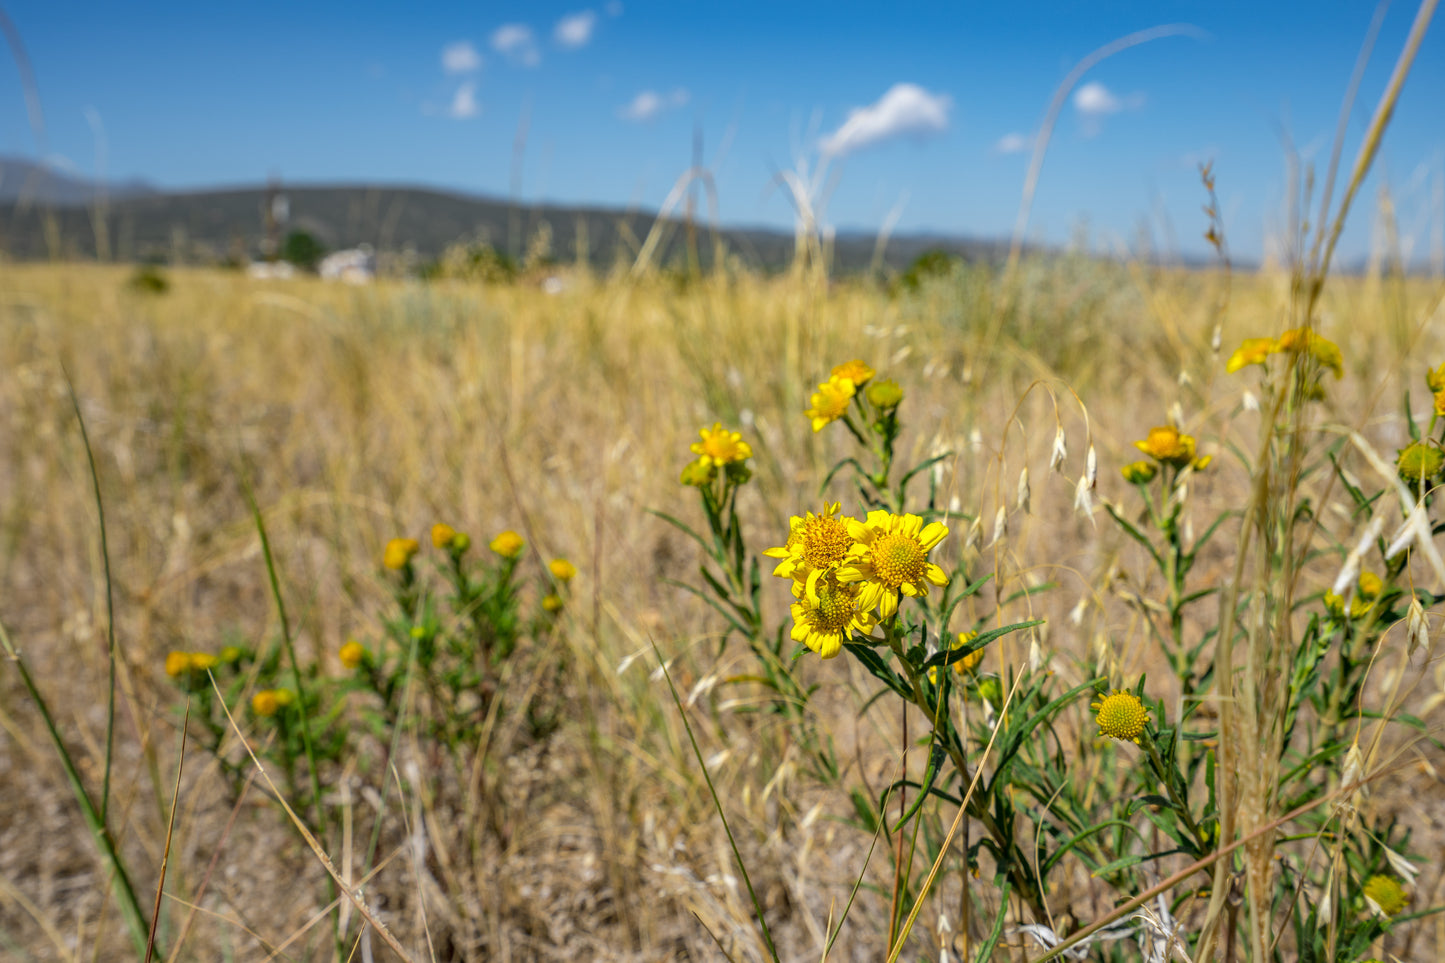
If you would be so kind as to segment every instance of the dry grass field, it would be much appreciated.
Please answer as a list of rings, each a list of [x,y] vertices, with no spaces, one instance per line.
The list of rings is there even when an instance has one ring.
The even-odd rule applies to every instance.
[[[833,366],[858,357],[903,388],[899,465],[948,454],[928,473],[952,531],[933,553],[946,570],[993,580],[954,612],[948,631],[1041,618],[1044,624],[991,642],[977,671],[1003,681],[1045,677],[1054,695],[1103,677],[1107,689],[1145,685],[1176,723],[1184,691],[1148,627],[1169,587],[1105,507],[1137,522],[1143,503],[1120,473],[1153,426],[1176,422],[1213,459],[1180,496],[1191,542],[1220,511],[1231,512],[1189,576],[1198,587],[1229,587],[1271,408],[1256,367],[1227,375],[1225,361],[1244,338],[1276,336],[1299,323],[1291,274],[1186,271],[1065,256],[1025,262],[1011,289],[985,268],[960,268],[906,293],[859,281],[717,275],[688,283],[568,277],[560,294],[529,284],[256,282],[234,273],[176,269],[166,294],[133,291],[126,268],[0,265],[0,623],[26,665],[92,800],[109,778],[107,822],[147,923],[165,865],[156,941],[163,960],[399,959],[360,907],[414,960],[769,959],[881,960],[887,957],[896,902],[909,907],[959,807],[931,797],[901,896],[894,863],[910,831],[873,837],[856,806],[907,773],[911,802],[928,762],[928,717],[890,697],[856,658],[801,655],[788,670],[813,691],[800,716],[775,713],[752,652],[701,599],[667,580],[698,583],[699,546],[650,509],[702,526],[696,492],[678,483],[700,429],[721,421],[751,445],[753,476],[737,497],[749,553],[784,544],[791,516],[819,510],[824,475],[856,446],[839,424],[814,433],[802,411]],[[1416,855],[1410,912],[1439,905],[1445,853],[1439,607],[1427,607],[1428,649],[1406,655],[1406,624],[1384,626],[1335,751],[1303,761],[1322,774],[1312,802],[1336,793],[1350,738],[1365,750],[1369,792],[1333,826],[1299,817],[1279,828],[1270,927],[1281,936],[1271,958],[1299,959],[1292,914],[1308,913],[1335,858],[1335,922],[1369,916],[1356,876],[1376,871],[1385,837]],[[1390,463],[1409,440],[1404,393],[1424,430],[1432,424],[1424,376],[1445,361],[1440,282],[1386,276],[1329,280],[1317,330],[1340,347],[1344,366],[1296,427],[1318,459],[1289,488],[1312,506],[1313,540],[1294,577],[1288,621],[1302,634],[1366,524],[1321,453],[1332,448],[1365,492],[1383,490],[1384,541],[1400,526],[1392,488],[1346,439],[1354,430]],[[397,574],[382,563],[389,539],[418,539],[417,574],[436,581],[446,555],[428,540],[436,522],[471,535],[473,559],[504,529],[526,540],[516,567],[521,605],[531,612],[558,556],[577,566],[560,614],[498,661],[478,742],[456,748],[421,724],[443,704],[418,688],[406,717],[385,728],[338,655],[348,638],[379,646],[396,614]],[[87,825],[35,702],[10,660],[0,663],[0,956],[21,961],[138,959],[107,859]],[[1048,878],[1043,921],[1015,894],[1000,916],[996,857],[984,849],[966,873],[958,839],[944,856],[901,958],[971,960],[1000,919],[996,959],[1037,959],[1026,923],[1073,933],[1190,862],[1180,852],[1099,878],[1088,860],[1063,857]],[[275,775],[285,732],[250,701],[288,635],[321,705],[303,710],[342,739],[302,776],[297,812],[357,899],[346,900],[245,753],[249,744]],[[1024,752],[1055,753],[1075,797],[1103,820],[1147,760],[1139,746],[1100,738],[1088,692],[1054,712]],[[207,730],[199,691],[166,674],[168,652],[258,652],[235,676],[234,723]],[[1434,960],[1445,945],[1438,916],[1425,915],[1370,938],[1371,956]],[[1245,882],[1264,869],[1227,857],[1228,959],[1252,959]],[[1185,938],[1196,939],[1214,892],[1197,877],[1169,889]],[[1055,818],[1021,786],[1002,786],[1020,834],[1033,839]],[[788,586],[763,558],[762,611],[767,634],[790,621]],[[107,765],[108,585],[114,603],[115,744]],[[822,779],[808,758],[805,731],[830,741],[840,772]],[[1419,551],[1389,584],[1442,591]],[[1218,622],[1218,601],[1190,609],[1179,630],[1193,643]],[[104,552],[86,453],[66,377],[85,421],[105,515]],[[1091,944],[1089,959],[1137,959],[1148,953],[1131,939]],[[250,496],[263,519],[287,621],[279,618]],[[959,688],[965,727],[1006,718]],[[716,806],[725,814],[769,930],[765,938]],[[1140,851],[1161,849],[1158,824],[1136,811]],[[1098,465],[1090,506],[1075,504],[1092,445]],[[1219,688],[1189,702],[1205,722],[1221,714]],[[1328,728],[1307,706],[1294,742]],[[823,951],[858,880],[862,883],[830,954]],[[841,475],[826,496],[862,511]],[[1068,450],[1060,471],[1049,471],[1057,429]],[[1203,771],[1191,780],[1195,811],[1205,806]],[[178,779],[188,690],[193,718]],[[715,806],[684,717],[717,791]],[[970,763],[991,770],[982,741]]]

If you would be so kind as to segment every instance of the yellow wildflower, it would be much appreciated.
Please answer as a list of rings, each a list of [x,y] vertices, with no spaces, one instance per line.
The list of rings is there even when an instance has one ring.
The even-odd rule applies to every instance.
[[[1123,477],[1132,484],[1145,484],[1153,480],[1157,473],[1157,466],[1151,461],[1139,460],[1123,466],[1121,470]]]
[[[1269,355],[1278,351],[1276,342],[1270,338],[1249,338],[1244,340],[1241,346],[1233,352],[1226,364],[1226,372],[1232,374],[1249,365],[1259,364],[1264,365]]]
[[[961,676],[974,672],[981,663],[984,655],[984,649],[980,648],[952,663],[954,670]],[[974,631],[959,632],[950,644],[950,651],[962,649],[974,641],[978,636],[978,632]],[[931,681],[937,684],[937,667],[929,668],[929,676]]]
[[[219,663],[219,659],[214,655],[207,653],[194,652],[189,654],[189,666],[193,671],[204,672],[214,667]]]
[[[1340,595],[1331,591],[1324,594],[1323,601],[1327,610],[1337,619],[1342,621],[1347,618],[1356,620],[1364,618],[1370,612],[1374,600],[1378,598],[1384,587],[1384,581],[1376,574],[1367,571],[1361,573],[1357,580],[1356,590],[1352,596],[1347,616],[1345,611],[1344,600]]]
[[[233,645],[224,647],[219,654],[220,660],[225,663],[237,663],[246,653],[239,647]]]
[[[1099,735],[1138,743],[1148,721],[1147,710],[1139,698],[1130,692],[1115,690],[1101,697],[1099,701],[1091,704],[1091,708],[1096,712],[1096,721],[1100,730]]]
[[[550,613],[555,613],[561,610],[564,606],[564,602],[562,598],[555,594],[547,594],[542,601],[542,606],[544,610]]]
[[[419,550],[419,544],[415,539],[405,538],[392,538],[386,545],[383,558],[383,564],[387,569],[400,570],[410,564],[412,558]]]
[[[682,470],[679,481],[683,485],[693,487],[704,487],[710,484],[716,476],[716,469],[705,459],[701,458],[686,465]]]
[[[263,717],[270,717],[275,715],[281,705],[278,695],[278,690],[261,690],[254,695],[251,701],[252,711],[257,715]]]
[[[945,586],[950,580],[942,568],[927,559],[928,552],[947,536],[949,529],[939,521],[924,525],[921,517],[911,514],[897,515],[881,510],[869,512],[866,523],[848,519],[848,532],[855,543],[837,573],[839,581],[845,583],[864,582],[861,597],[866,609],[878,608],[879,618],[891,617],[897,610],[899,591],[908,596],[927,596],[930,585]]]
[[[355,640],[348,640],[339,650],[340,661],[346,669],[353,670],[361,666],[366,660],[367,652],[363,645]]]
[[[858,586],[841,584],[833,573],[816,569],[809,577],[806,594],[790,607],[794,622],[790,637],[804,644],[824,658],[832,658],[840,652],[843,644],[855,633],[869,634],[875,622]]]
[[[178,651],[167,652],[164,665],[166,674],[173,678],[178,677],[189,670],[191,662],[189,653]]]
[[[560,558],[552,560],[549,564],[549,569],[554,578],[561,582],[568,582],[577,575],[577,569],[570,561]]]
[[[1442,363],[1439,367],[1426,373],[1426,383],[1432,393],[1437,393],[1445,390],[1445,363]]]
[[[430,534],[432,543],[436,548],[444,549],[449,547],[457,533],[453,527],[444,523],[438,523],[432,526]]]
[[[1295,352],[1306,351],[1322,366],[1331,369],[1337,378],[1343,377],[1343,359],[1341,350],[1337,345],[1317,333],[1310,327],[1302,327],[1289,330],[1283,333],[1278,340],[1276,348],[1277,352]]]
[[[866,396],[870,404],[881,410],[896,408],[903,399],[903,390],[892,378],[871,384],[866,391]]]
[[[721,467],[736,462],[740,462],[752,457],[751,447],[742,440],[740,432],[724,430],[719,421],[710,429],[700,429],[701,441],[691,445],[690,450],[699,456],[698,462],[706,466]]]
[[[819,385],[817,392],[813,393],[810,400],[811,406],[804,413],[811,421],[813,431],[818,432],[826,425],[843,416],[856,392],[856,384],[851,379],[834,377]]]
[[[805,580],[813,570],[835,568],[843,562],[853,544],[853,539],[849,532],[850,518],[839,516],[841,503],[824,503],[822,512],[818,514],[806,512],[804,517],[793,516],[790,520],[790,531],[785,545],[768,549],[763,553],[768,557],[781,559],[773,574],[780,577]]]
[[[1445,466],[1445,454],[1438,448],[1424,442],[1416,442],[1398,451],[1397,469],[1402,479],[1415,484],[1433,479]]]
[[[1367,880],[1363,888],[1364,895],[1385,916],[1395,916],[1403,912],[1410,901],[1402,885],[1394,878],[1382,875],[1376,875]]]
[[[491,541],[489,548],[496,554],[509,560],[518,558],[525,547],[525,540],[514,531],[506,530],[499,534]]]
[[[1195,440],[1192,436],[1180,433],[1177,428],[1171,425],[1151,427],[1146,439],[1134,443],[1139,450],[1160,462],[1180,468],[1190,464],[1194,460],[1196,447]]]
[[[831,375],[836,378],[844,378],[853,382],[856,387],[860,387],[873,378],[876,372],[862,360],[855,359],[836,366],[831,370]]]
[[[1380,576],[1364,570],[1359,576],[1357,584],[1359,594],[1368,599],[1376,599],[1384,588],[1384,583]]]
[[[1434,394],[1434,414],[1438,416],[1445,416],[1445,387]]]

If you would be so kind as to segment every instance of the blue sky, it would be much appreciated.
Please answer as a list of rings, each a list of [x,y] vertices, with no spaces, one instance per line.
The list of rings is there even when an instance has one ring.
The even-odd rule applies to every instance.
[[[113,4],[23,0],[6,6],[30,54],[46,119],[46,153],[88,175],[96,171],[97,122],[104,131],[107,174],[177,188],[259,183],[274,173],[289,182],[412,183],[504,195],[510,190],[513,145],[521,116],[529,118],[521,180],[523,198],[656,208],[691,160],[695,130],[715,176],[725,223],[791,226],[792,208],[772,183],[780,170],[815,169],[826,153],[833,178],[824,220],[840,229],[876,230],[897,209],[897,230],[1006,237],[1013,225],[1029,154],[1007,149],[1036,131],[1053,90],[1080,58],[1118,36],[1166,23],[1189,23],[1204,35],[1167,37],[1120,53],[1089,71],[1061,116],[1042,172],[1030,236],[1062,242],[1085,231],[1100,249],[1133,244],[1146,226],[1160,246],[1203,252],[1198,162],[1213,158],[1231,247],[1243,257],[1258,257],[1280,225],[1286,190],[1285,138],[1323,170],[1343,94],[1374,9],[1369,3],[916,3],[600,2],[385,5],[371,3]],[[1445,170],[1445,24],[1436,24],[1421,49],[1377,168],[1340,250],[1350,259],[1367,253],[1378,185],[1392,186],[1405,239],[1422,258],[1432,243],[1435,181]],[[1414,4],[1390,7],[1349,126],[1348,163],[1414,18]],[[10,61],[0,71],[0,153],[35,156],[42,150],[28,124],[18,73]]]

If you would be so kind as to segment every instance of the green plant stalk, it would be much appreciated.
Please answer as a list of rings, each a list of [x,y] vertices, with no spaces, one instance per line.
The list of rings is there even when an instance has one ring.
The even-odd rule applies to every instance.
[[[124,863],[105,821],[85,789],[73,760],[62,739],[46,702],[4,628],[0,624],[0,642],[7,656],[17,667],[23,684],[36,706],[59,757],[74,796],[100,852],[112,870],[112,886],[139,958],[145,959],[149,927]],[[152,947],[151,958],[158,959],[165,955],[159,948]]]
[[[1019,867],[1027,865],[1016,845],[1003,831],[987,808],[986,802],[980,797],[970,797],[966,810],[968,816],[977,819],[1001,849],[1012,853],[1008,874],[1038,920],[1047,919],[1037,882],[1023,875]],[[884,626],[888,645],[905,669],[914,693],[912,702],[928,715],[927,699],[922,689],[920,675],[905,656],[902,641],[896,632],[896,619],[890,619]],[[948,741],[943,740],[944,747],[964,782],[970,782],[973,777],[962,753]]]
[[[81,433],[92,483],[92,489],[98,516],[98,524],[106,590],[107,624],[107,650],[109,666],[104,767],[100,808],[101,823],[106,821],[109,803],[115,727],[116,652],[113,586],[104,509],[96,463],[78,398],[68,371],[62,366],[71,402]]]
[[[244,487],[257,529],[273,598],[277,607],[282,637],[287,653],[297,691],[302,739],[307,760],[315,813],[317,832],[325,836],[324,809],[322,802],[319,769],[311,736],[307,710],[308,698],[290,630],[288,618],[262,514],[249,483],[245,482]],[[338,913],[332,919],[335,942],[338,954],[345,959],[345,949],[340,928],[340,918]],[[327,875],[327,899],[329,904],[336,899],[335,881]]]

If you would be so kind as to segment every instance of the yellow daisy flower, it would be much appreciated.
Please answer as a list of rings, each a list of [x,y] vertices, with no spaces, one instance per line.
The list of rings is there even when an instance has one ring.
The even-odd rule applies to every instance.
[[[897,515],[877,509],[869,513],[865,522],[849,519],[848,525],[849,534],[855,543],[849,550],[849,556],[837,571],[838,580],[843,583],[864,582],[861,597],[868,611],[877,607],[880,619],[890,617],[897,611],[899,591],[908,596],[927,596],[930,585],[946,586],[950,579],[941,567],[928,561],[927,554],[948,535],[948,528],[940,522],[932,522],[925,526],[921,517],[911,514]]]
[[[542,600],[542,606],[545,611],[549,613],[555,613],[561,610],[564,606],[564,602],[562,598],[555,594],[548,594]]]
[[[1433,479],[1445,466],[1445,454],[1438,448],[1424,442],[1415,442],[1398,452],[1397,469],[1402,479],[1407,482],[1416,484]]]
[[[353,670],[359,667],[364,663],[367,653],[363,645],[355,640],[348,640],[339,650],[340,661],[346,669]]]
[[[1426,383],[1432,393],[1437,393],[1445,390],[1445,363],[1442,363],[1439,367],[1426,373]]]
[[[433,546],[440,549],[449,548],[457,532],[454,528],[444,523],[438,523],[432,526],[430,535]]]
[[[419,544],[415,539],[403,538],[396,538],[389,540],[384,550],[383,564],[386,568],[394,570],[401,570],[409,564],[412,558],[419,550]]]
[[[189,654],[189,667],[193,670],[199,672],[204,672],[216,666],[220,661],[214,654],[194,652]]]
[[[1146,439],[1134,443],[1136,448],[1160,462],[1180,468],[1190,464],[1195,458],[1196,443],[1192,436],[1180,433],[1177,428],[1171,425],[1151,427]]]
[[[804,412],[811,421],[813,431],[818,432],[826,425],[843,416],[856,392],[856,384],[851,379],[834,377],[819,385],[817,392],[813,393],[810,399],[811,407]]]
[[[1277,341],[1276,352],[1296,352],[1307,351],[1322,366],[1331,369],[1337,378],[1343,377],[1343,359],[1341,350],[1337,345],[1317,333],[1310,327],[1302,327],[1285,331]]]
[[[554,578],[561,582],[568,582],[577,575],[577,569],[569,560],[559,558],[552,560],[549,564],[549,569]]]
[[[901,388],[892,378],[871,384],[866,391],[867,400],[876,408],[883,410],[895,408],[900,404],[904,396]]]
[[[872,630],[875,622],[858,586],[841,584],[833,573],[816,570],[809,576],[805,596],[790,606],[794,624],[790,637],[804,644],[824,658],[833,658],[841,651],[843,643],[855,633],[866,635]]]
[[[1152,480],[1157,474],[1158,468],[1152,461],[1138,460],[1122,467],[1121,472],[1124,478],[1132,484],[1145,484]]]
[[[1391,917],[1402,913],[1408,905],[1408,897],[1400,882],[1390,876],[1376,875],[1367,880],[1363,888],[1364,895],[1376,906],[1383,915]]]
[[[836,366],[831,370],[831,375],[836,378],[843,378],[852,381],[856,387],[860,387],[874,377],[876,372],[862,360],[855,359]]]
[[[519,557],[525,547],[524,539],[514,531],[506,530],[498,535],[491,541],[489,548],[496,554],[506,559],[515,559]]]
[[[1244,340],[1241,346],[1233,352],[1226,364],[1226,372],[1232,374],[1249,365],[1264,365],[1269,355],[1274,354],[1278,350],[1276,341],[1270,338],[1249,338]]]
[[[279,697],[279,690],[261,690],[254,695],[251,701],[252,711],[257,715],[263,717],[273,717],[281,706],[281,701]]]
[[[735,462],[740,462],[752,457],[751,447],[742,440],[740,432],[724,430],[719,421],[710,429],[700,429],[701,441],[690,445],[690,451],[699,456],[698,462],[705,467],[720,467]]]
[[[779,577],[805,580],[813,570],[835,568],[843,562],[853,544],[853,539],[849,532],[850,518],[839,516],[841,503],[824,503],[822,512],[818,514],[807,512],[804,517],[793,516],[790,520],[790,531],[785,545],[768,549],[763,554],[768,557],[781,559],[773,574]]]
[[[1445,387],[1435,393],[1433,398],[1434,404],[1434,414],[1438,416],[1445,416]]]
[[[165,660],[164,667],[166,674],[172,678],[178,677],[189,670],[191,662],[189,653],[178,651],[172,651],[167,653]]]
[[[984,655],[985,649],[978,649],[952,664],[955,671],[961,676],[974,672],[981,663]],[[978,637],[978,632],[974,631],[959,632],[950,644],[950,650],[957,650],[965,647]],[[937,672],[937,667],[929,668],[929,680],[936,685],[938,681]]]
[[[1100,730],[1098,735],[1138,743],[1148,721],[1147,710],[1139,698],[1131,693],[1119,690],[1114,690],[1089,706],[1096,712],[1096,721]]]

